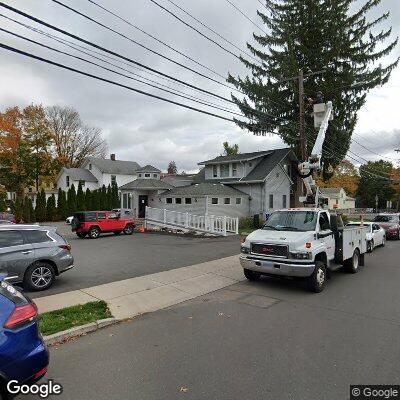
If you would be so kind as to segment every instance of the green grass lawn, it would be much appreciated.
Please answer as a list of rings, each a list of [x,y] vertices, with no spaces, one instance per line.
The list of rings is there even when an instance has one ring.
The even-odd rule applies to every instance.
[[[45,313],[39,315],[39,327],[42,334],[46,336],[78,326],[87,324],[98,320],[112,317],[111,313],[108,308],[106,302],[102,301],[98,301],[94,302],[90,302],[83,305],[79,305],[66,308]]]

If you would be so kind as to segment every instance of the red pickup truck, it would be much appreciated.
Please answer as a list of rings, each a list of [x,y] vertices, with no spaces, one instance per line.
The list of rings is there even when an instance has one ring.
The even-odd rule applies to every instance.
[[[98,238],[101,233],[107,233],[112,232],[116,235],[118,235],[122,232],[127,235],[131,235],[134,231],[135,225],[134,220],[130,218],[122,217],[117,212],[109,211],[87,211],[83,212],[78,212],[74,214],[71,224],[72,231],[76,233],[78,237],[83,238],[87,235],[92,239]]]

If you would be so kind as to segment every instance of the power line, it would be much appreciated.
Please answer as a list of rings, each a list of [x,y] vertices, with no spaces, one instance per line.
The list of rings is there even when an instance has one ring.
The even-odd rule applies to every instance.
[[[232,90],[233,88],[229,85],[228,85],[208,76],[185,65],[146,46],[135,40],[102,23],[91,17],[65,4],[58,0],[51,0],[55,3],[81,16],[102,27],[126,39],[142,48],[143,48],[150,52],[171,62],[200,76]]]
[[[266,31],[265,31],[256,23],[249,17],[238,7],[232,2],[229,0],[225,0],[234,8],[243,16],[250,22],[255,26],[261,31],[265,34],[268,35]]]
[[[224,120],[231,122],[235,122],[232,119],[200,109],[181,103],[158,96],[126,85],[104,78],[58,63],[15,48],[2,43],[0,43],[0,47],[15,53],[34,59],[41,61],[48,64],[56,66],[60,68],[64,69],[98,80],[130,90],[144,95],[153,98],[182,107],[188,109],[211,116]]]
[[[185,94],[178,94],[175,89],[169,90],[161,87],[141,80],[121,73],[88,60],[78,56],[65,52],[44,44],[15,33],[1,27],[0,30],[7,33],[19,38],[30,42],[53,51],[85,62],[124,77],[145,84],[149,86],[186,99],[220,110],[226,112],[243,117],[243,115],[238,113],[234,111],[197,98],[192,96],[189,96]],[[125,70],[131,74],[132,72]],[[111,64],[107,62],[103,61],[109,64]]]
[[[202,92],[224,100],[228,100],[222,96],[216,94],[207,90],[174,77],[170,75],[145,65],[130,58],[124,56],[120,54],[89,41],[46,22],[15,8],[4,3],[0,1],[0,6],[14,12],[49,28],[56,31],[68,36],[74,39],[89,45],[103,51],[134,64],[160,75],[168,78],[173,81],[178,82],[192,88]]]
[[[224,41],[232,46],[242,53],[246,55],[259,63],[260,63],[260,61],[252,55],[239,47],[227,39],[212,28],[190,13],[182,7],[171,0],[166,0],[170,3],[187,15],[202,26],[204,27]]]
[[[184,57],[202,67],[215,74],[223,79],[227,79],[223,75],[217,72],[211,68],[203,64],[182,52],[176,49],[172,46],[149,33],[145,31],[141,28],[119,15],[92,0],[88,0],[89,2],[108,13],[119,19],[134,28],[156,41],[161,44],[165,46],[169,49]]]

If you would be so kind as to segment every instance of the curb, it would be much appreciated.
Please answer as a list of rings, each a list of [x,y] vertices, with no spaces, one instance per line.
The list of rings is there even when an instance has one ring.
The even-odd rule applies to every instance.
[[[114,324],[115,324],[121,321],[116,318],[109,318],[105,319],[99,320],[98,321],[83,325],[68,329],[51,335],[45,336],[42,338],[47,346],[52,346],[56,344],[64,342],[75,337],[82,336],[95,331]]]

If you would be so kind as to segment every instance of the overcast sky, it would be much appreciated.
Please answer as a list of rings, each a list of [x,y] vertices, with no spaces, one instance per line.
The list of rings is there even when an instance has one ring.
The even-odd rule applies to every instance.
[[[15,105],[23,106],[32,103],[67,105],[77,109],[86,123],[102,128],[111,153],[116,153],[118,159],[133,160],[142,165],[149,163],[165,171],[169,160],[175,160],[180,171],[197,171],[197,162],[219,155],[222,150],[222,142],[238,143],[241,152],[283,147],[283,143],[276,136],[256,137],[228,122],[158,101],[133,92],[69,72],[0,49],[0,109]],[[119,1],[95,0],[100,4],[122,15],[133,23],[224,76],[229,72],[242,75],[245,71],[239,61],[186,27],[148,0]],[[50,0],[4,0],[9,4],[59,27],[155,68],[228,98],[231,91],[161,58],[69,11]],[[393,149],[400,147],[400,68],[397,68],[387,86],[370,91],[367,102],[359,114],[359,121],[353,138],[372,150],[386,157],[396,159],[400,157]],[[242,49],[245,45],[256,28],[225,0],[173,0]],[[100,69],[10,36],[0,31],[1,42],[155,94],[196,106],[196,104]],[[61,0],[65,3],[95,18],[116,30],[176,60],[217,79],[216,75],[190,62],[124,23],[105,13],[87,1]],[[392,25],[394,36],[400,35],[400,0],[382,0],[382,4],[374,12],[372,16],[391,10],[391,16],[386,25]],[[0,17],[0,26],[4,27],[66,51],[78,53]],[[255,10],[262,5],[255,0],[231,0],[260,25]],[[380,158],[353,143],[351,150],[366,159]],[[33,25],[34,23],[1,8],[0,13]],[[196,92],[180,87],[185,92],[219,104],[219,100],[200,95]],[[167,0],[155,0],[161,4],[182,16]],[[138,71],[130,68],[135,72],[153,79],[158,79]],[[400,45],[392,56],[400,55]],[[161,79],[164,84],[179,87]],[[357,0],[356,4],[362,5],[365,1]],[[237,51],[225,43],[233,52]]]

